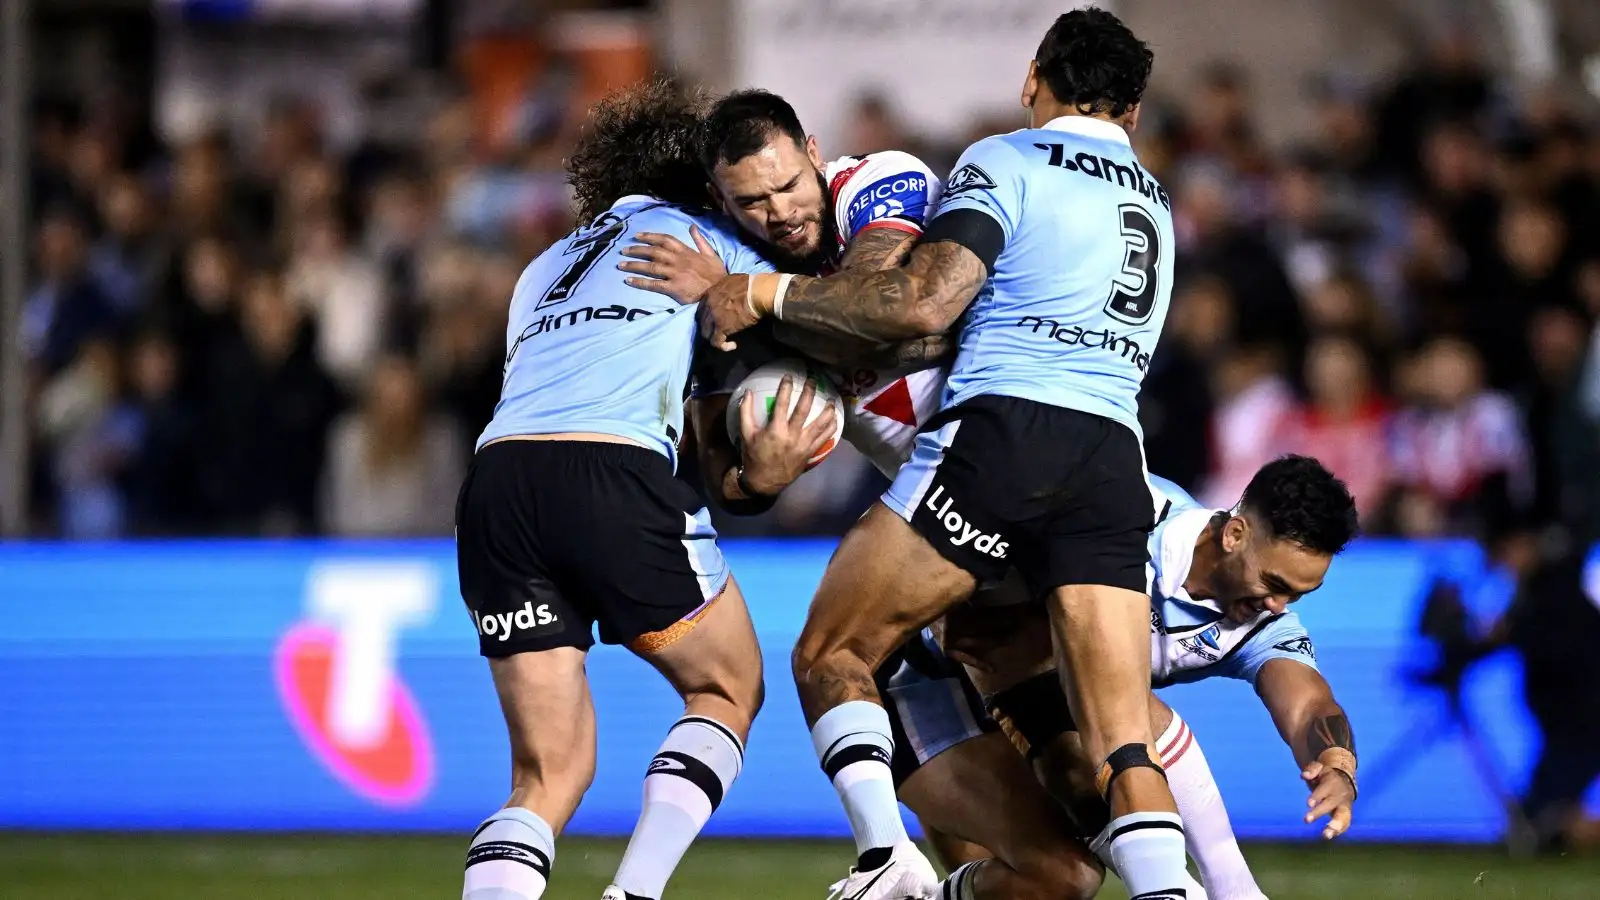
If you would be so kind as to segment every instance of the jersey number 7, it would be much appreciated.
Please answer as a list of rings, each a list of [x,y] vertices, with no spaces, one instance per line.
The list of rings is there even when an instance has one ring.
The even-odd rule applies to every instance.
[[[1117,320],[1134,325],[1142,325],[1150,319],[1159,297],[1157,266],[1161,256],[1160,235],[1157,225],[1148,212],[1138,204],[1129,203],[1119,206],[1120,227],[1125,255],[1121,271],[1114,277],[1111,292],[1105,306],[1105,312]]]
[[[536,306],[535,310],[567,300],[596,263],[626,231],[626,219],[607,213],[593,223],[591,227],[570,240],[563,255],[578,254],[559,279],[554,282]]]

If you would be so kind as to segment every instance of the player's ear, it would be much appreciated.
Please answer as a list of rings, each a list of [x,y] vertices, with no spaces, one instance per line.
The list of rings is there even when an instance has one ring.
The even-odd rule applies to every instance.
[[[717,209],[725,211],[725,205],[723,196],[714,180],[708,180],[706,188],[713,205]]]
[[[1130,133],[1134,132],[1137,129],[1141,110],[1141,104],[1134,104],[1125,115],[1122,123],[1125,130]]]
[[[1037,72],[1037,65],[1036,61],[1030,61],[1028,71],[1022,89],[1020,98],[1022,106],[1027,109],[1033,109],[1039,89],[1039,84]]]
[[[1235,552],[1243,546],[1249,535],[1249,524],[1243,516],[1232,516],[1227,521],[1222,530],[1221,541],[1224,552],[1230,553]]]
[[[807,157],[814,167],[819,171],[824,170],[824,165],[818,144],[814,136],[808,136],[806,142],[805,146]]]

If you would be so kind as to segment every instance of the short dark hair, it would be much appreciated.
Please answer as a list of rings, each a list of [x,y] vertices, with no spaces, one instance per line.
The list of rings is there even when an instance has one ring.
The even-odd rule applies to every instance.
[[[1105,114],[1115,118],[1123,116],[1141,101],[1152,69],[1154,55],[1146,43],[1138,39],[1124,23],[1110,12],[1094,7],[1074,10],[1059,16],[1043,38],[1035,57],[1037,75],[1060,103],[1071,106],[1086,114]]]
[[[732,165],[760,151],[774,134],[788,135],[798,146],[804,147],[807,135],[793,107],[780,96],[764,90],[750,89],[731,93],[713,105],[705,120],[704,140],[700,158],[705,171],[709,173],[719,164]]]
[[[1354,500],[1347,487],[1316,459],[1300,455],[1287,455],[1268,463],[1257,472],[1245,489],[1240,506],[1266,524],[1274,539],[1288,540],[1313,552],[1334,555],[1342,551],[1358,532],[1358,516]]]
[[[669,203],[697,210],[709,208],[706,181],[697,156],[703,124],[704,96],[681,89],[669,80],[657,78],[613,92],[593,108],[590,120],[566,164],[569,184],[574,188],[576,215],[580,222],[590,221],[628,194],[648,195]]]

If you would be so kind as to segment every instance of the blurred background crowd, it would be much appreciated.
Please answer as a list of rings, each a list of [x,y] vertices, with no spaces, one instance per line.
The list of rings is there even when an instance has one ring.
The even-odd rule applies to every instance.
[[[645,24],[620,41],[603,22],[603,51],[551,25],[552,6],[645,7],[649,4],[477,4],[493,27],[473,29],[452,4],[425,3],[403,33],[412,67],[359,66],[336,103],[312,87],[275,87],[232,116],[196,113],[180,88],[197,74],[80,80],[35,77],[28,113],[28,283],[18,331],[25,360],[32,533],[78,539],[136,535],[449,534],[455,488],[498,394],[506,305],[521,268],[571,225],[562,161],[599,93],[674,62],[653,39],[648,10],[622,13]],[[1600,537],[1600,143],[1595,97],[1573,82],[1526,87],[1471,28],[1429,27],[1386,69],[1311,71],[1289,89],[1296,128],[1282,128],[1284,86],[1269,103],[1247,57],[1204,60],[1153,86],[1135,140],[1143,162],[1172,192],[1180,245],[1169,325],[1142,394],[1150,466],[1215,505],[1230,506],[1256,466],[1285,451],[1315,454],[1353,486],[1369,534],[1505,536],[1559,529],[1585,543]],[[943,173],[968,141],[1018,125],[1011,90],[936,135],[918,126],[921,110],[883,84],[852,84],[825,156],[906,148]],[[100,20],[101,70],[161,73],[165,29],[189,35],[188,61],[230,52],[227,3],[175,3]],[[841,452],[761,521],[725,523],[734,533],[830,533],[848,524],[881,483],[860,459]],[[70,44],[71,13],[57,13],[37,54]]]

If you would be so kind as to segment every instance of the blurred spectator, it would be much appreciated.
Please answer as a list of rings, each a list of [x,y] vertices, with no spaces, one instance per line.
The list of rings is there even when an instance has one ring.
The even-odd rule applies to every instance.
[[[370,369],[380,350],[388,313],[381,272],[374,262],[349,247],[344,227],[335,213],[325,210],[302,218],[296,226],[294,254],[287,274],[288,288],[294,299],[305,306],[316,324],[318,359],[324,369],[348,386],[357,383]]]
[[[1159,352],[1153,358],[1140,394],[1140,420],[1144,433],[1148,469],[1194,491],[1206,476],[1211,461],[1207,436],[1213,412],[1213,395],[1207,372],[1233,339],[1233,303],[1225,282],[1215,276],[1188,280],[1173,298],[1166,333]]]
[[[227,527],[251,533],[292,534],[316,530],[316,491],[323,464],[328,429],[341,404],[337,387],[315,357],[315,330],[298,305],[289,300],[282,276],[265,270],[254,275],[242,295],[238,327],[219,337],[211,363],[201,417],[203,422],[198,483],[208,513]]]
[[[1199,498],[1203,503],[1218,508],[1230,508],[1238,502],[1246,485],[1261,466],[1288,451],[1292,440],[1296,403],[1291,387],[1280,371],[1280,356],[1274,345],[1260,344],[1237,347],[1224,354],[1217,364],[1213,383],[1217,403],[1210,427],[1212,466]]]
[[[893,109],[887,97],[878,92],[865,92],[858,97],[849,112],[845,133],[844,145],[837,150],[848,155],[861,155],[887,150],[901,150],[912,151],[910,136]],[[829,148],[822,148],[825,154],[832,152]]]
[[[1315,340],[1307,351],[1305,378],[1308,399],[1292,422],[1287,444],[1295,452],[1315,456],[1350,487],[1364,523],[1376,515],[1385,499],[1391,477],[1388,437],[1390,403],[1379,391],[1377,377],[1369,357],[1358,342],[1350,338],[1329,336]]]
[[[1521,415],[1508,396],[1485,388],[1482,358],[1472,346],[1457,338],[1439,338],[1426,345],[1408,367],[1407,404],[1397,415],[1394,427],[1395,474],[1399,492],[1395,514],[1399,532],[1409,537],[1461,534],[1491,538],[1502,536],[1523,525],[1532,500],[1531,463]]]
[[[100,215],[106,230],[94,248],[91,259],[91,271],[100,288],[121,314],[138,315],[148,311],[157,293],[167,285],[174,250],[166,236],[158,230],[151,202],[144,185],[131,176],[120,175],[110,179],[100,198]]]
[[[118,360],[115,343],[105,335],[94,335],[81,342],[76,359],[44,388],[38,404],[38,432],[52,453],[57,522],[63,536],[72,539],[103,539],[121,536],[126,512],[116,479],[138,445],[137,418],[119,402]]]
[[[48,212],[39,228],[38,253],[39,282],[27,300],[23,311],[22,332],[28,354],[45,375],[54,375],[78,357],[81,344],[91,335],[116,327],[119,318],[115,305],[90,273],[86,224],[78,213],[63,208]]]
[[[375,365],[360,409],[344,415],[335,425],[330,436],[327,477],[322,496],[322,522],[330,532],[343,535],[422,535],[447,533],[452,529],[456,494],[465,473],[465,459],[455,423],[426,408],[420,376],[409,359],[390,356]]]
[[[140,535],[175,535],[203,526],[195,517],[194,477],[199,463],[196,452],[198,425],[180,393],[181,378],[179,353],[168,334],[152,331],[139,337],[132,347],[128,367],[128,408],[136,423],[137,442],[122,472],[129,531]]]

